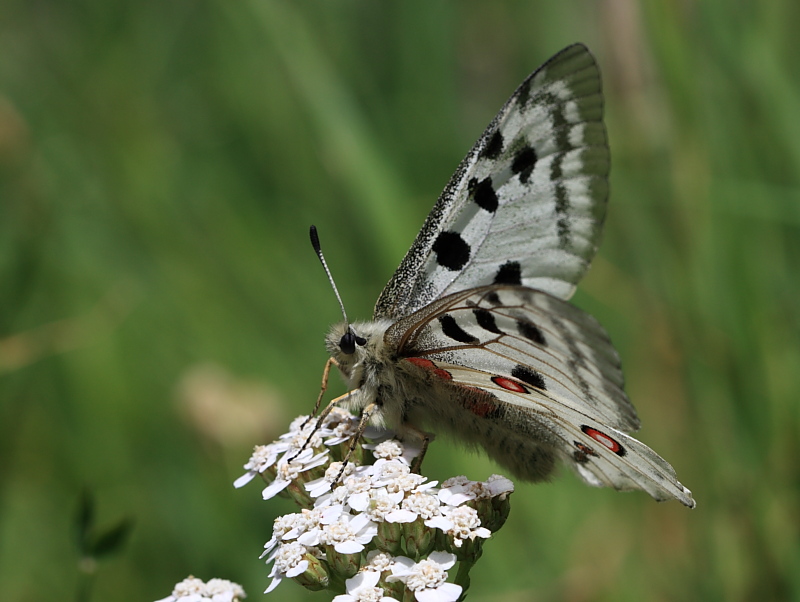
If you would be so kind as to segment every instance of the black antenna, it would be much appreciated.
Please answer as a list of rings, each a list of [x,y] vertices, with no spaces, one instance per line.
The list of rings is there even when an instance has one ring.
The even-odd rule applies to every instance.
[[[356,344],[362,346],[366,344],[366,339],[355,334],[347,317],[343,303],[333,278],[323,255],[316,227],[312,224],[310,227],[310,237],[312,245],[324,269],[336,296],[340,306],[344,320],[347,325],[347,331],[342,337],[338,345],[344,354],[351,355],[354,353]]]

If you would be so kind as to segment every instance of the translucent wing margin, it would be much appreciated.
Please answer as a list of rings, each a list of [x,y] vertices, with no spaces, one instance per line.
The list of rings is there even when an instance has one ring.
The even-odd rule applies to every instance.
[[[460,165],[436,203],[414,243],[376,303],[375,318],[400,318],[451,292],[493,283],[523,284],[565,299],[570,297],[597,250],[605,214],[608,192],[609,152],[603,119],[603,101],[599,68],[585,46],[576,44],[560,52],[527,78],[513,94]]]

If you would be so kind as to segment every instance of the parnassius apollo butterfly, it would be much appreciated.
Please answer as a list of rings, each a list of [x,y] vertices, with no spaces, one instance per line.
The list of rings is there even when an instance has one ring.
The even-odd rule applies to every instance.
[[[325,339],[332,359],[346,379],[350,392],[333,402],[362,414],[362,422],[388,426],[404,437],[424,437],[427,431],[449,433],[469,444],[482,447],[497,462],[519,478],[536,482],[550,476],[559,460],[569,464],[589,485],[644,490],[657,500],[675,499],[692,508],[695,504],[690,491],[679,482],[672,467],[651,449],[627,434],[640,426],[635,410],[624,392],[620,358],[597,320],[567,302],[596,252],[606,211],[608,192],[609,152],[604,124],[600,73],[593,57],[584,45],[576,44],[561,51],[528,77],[512,95],[459,166],[436,203],[413,244],[376,303],[373,321],[337,324]]]

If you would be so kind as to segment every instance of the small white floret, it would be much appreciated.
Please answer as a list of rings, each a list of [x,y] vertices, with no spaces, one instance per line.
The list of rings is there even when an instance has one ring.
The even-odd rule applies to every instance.
[[[391,568],[392,575],[388,576],[386,581],[402,581],[410,591],[414,592],[415,598],[420,602],[455,602],[461,594],[462,586],[446,582],[447,576],[447,570],[453,567],[456,561],[456,555],[438,551],[430,554],[428,558],[415,563],[411,559],[404,557],[397,557]]]

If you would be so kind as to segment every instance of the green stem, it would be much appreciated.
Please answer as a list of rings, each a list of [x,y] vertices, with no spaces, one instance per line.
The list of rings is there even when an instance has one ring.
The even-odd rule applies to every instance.
[[[91,598],[91,592],[93,587],[94,573],[89,573],[81,571],[79,573],[76,595],[75,598],[76,602],[89,602]]]
[[[466,597],[466,593],[470,585],[470,581],[469,572],[475,563],[469,561],[463,560],[459,562],[458,572],[453,582],[462,586],[462,592],[457,602],[462,602]]]

